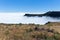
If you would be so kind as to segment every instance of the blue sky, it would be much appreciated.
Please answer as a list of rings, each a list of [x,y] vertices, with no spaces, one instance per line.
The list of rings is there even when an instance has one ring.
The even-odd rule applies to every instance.
[[[54,11],[60,11],[60,0],[0,0],[0,12],[41,12]]]

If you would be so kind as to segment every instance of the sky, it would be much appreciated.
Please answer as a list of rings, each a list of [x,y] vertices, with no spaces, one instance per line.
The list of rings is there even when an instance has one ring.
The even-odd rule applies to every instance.
[[[54,11],[60,11],[60,0],[0,0],[0,12],[41,12]]]

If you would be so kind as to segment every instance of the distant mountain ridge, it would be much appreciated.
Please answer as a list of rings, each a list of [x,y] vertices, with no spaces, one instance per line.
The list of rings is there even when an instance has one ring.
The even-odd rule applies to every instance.
[[[26,14],[23,16],[31,17],[32,16],[36,16],[40,17],[45,16],[56,17],[60,17],[60,11],[49,11],[43,14]]]

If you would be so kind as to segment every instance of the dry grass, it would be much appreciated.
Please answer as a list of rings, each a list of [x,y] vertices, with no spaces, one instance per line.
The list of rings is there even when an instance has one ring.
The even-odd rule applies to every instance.
[[[50,23],[45,25],[31,24],[0,24],[0,40],[60,40],[60,23]]]

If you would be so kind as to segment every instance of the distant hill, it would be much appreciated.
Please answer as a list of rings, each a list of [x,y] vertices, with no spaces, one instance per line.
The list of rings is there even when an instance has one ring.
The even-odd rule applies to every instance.
[[[36,16],[40,17],[45,16],[56,17],[60,17],[60,11],[49,11],[43,14],[26,14],[23,16],[31,17],[32,16]]]
[[[46,12],[45,15],[45,16],[56,17],[60,17],[60,11],[48,11],[50,12]]]

